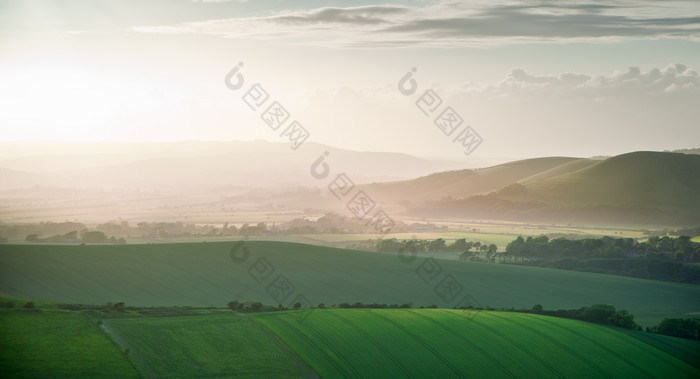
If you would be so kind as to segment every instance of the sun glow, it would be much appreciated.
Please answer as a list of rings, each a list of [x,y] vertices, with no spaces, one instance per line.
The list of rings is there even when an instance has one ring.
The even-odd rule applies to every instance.
[[[36,131],[34,138],[81,141],[102,140],[120,135],[119,130],[134,116],[146,117],[164,106],[165,96],[156,83],[148,77],[123,71],[112,71],[85,65],[48,64],[44,63],[20,67],[4,72],[0,81],[0,100],[3,109],[0,120],[3,137],[10,139],[24,136],[27,128]]]

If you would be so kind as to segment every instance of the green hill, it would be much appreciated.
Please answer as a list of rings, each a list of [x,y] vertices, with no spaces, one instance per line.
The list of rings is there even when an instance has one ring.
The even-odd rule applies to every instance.
[[[300,323],[292,312],[256,314],[255,318],[273,331],[323,377],[594,377],[697,377],[700,373],[697,369],[665,352],[628,335],[607,327],[577,321],[526,314],[478,311],[439,310],[313,310]]]
[[[520,313],[439,309],[318,309],[264,313],[241,314],[224,309],[190,309],[183,315],[173,316],[159,313],[49,310],[27,311],[0,309],[0,372],[6,378],[115,377],[166,377],[171,378],[216,377],[254,378],[267,377],[303,378],[370,377],[652,377],[690,378],[699,376],[697,357],[700,342],[613,328],[567,319]]]
[[[364,186],[365,190],[378,200],[389,200],[393,201],[410,200],[433,200],[445,197],[462,198],[468,196],[492,191],[512,183],[538,176],[544,178],[554,175],[558,175],[579,169],[595,162],[591,160],[585,159],[562,157],[545,157],[516,161],[482,169],[450,171],[437,173],[411,180],[382,183],[376,183]]]
[[[234,242],[127,245],[0,245],[0,293],[19,297],[50,300],[67,303],[101,304],[121,301],[133,306],[223,306],[232,300],[289,305],[300,295],[314,305],[323,303],[327,306],[348,302],[399,304],[413,302],[415,307],[435,304],[452,308],[468,294],[480,306],[527,308],[539,303],[548,309],[570,309],[602,303],[611,304],[634,313],[637,322],[645,326],[655,325],[665,317],[686,317],[691,313],[700,311],[700,286],[573,271],[421,258],[403,261],[396,255],[348,250],[292,243],[252,241],[245,246],[249,254],[246,260],[232,261],[231,252]],[[448,296],[436,288],[446,280],[458,283],[461,289]],[[286,293],[275,292],[274,284],[289,283]],[[243,254],[242,248],[235,254]]]
[[[650,152],[635,152],[606,159],[581,170],[527,184],[525,199],[546,200],[554,204],[626,204],[652,207],[671,210],[686,208],[697,209],[700,205],[700,156],[670,153]]]
[[[596,162],[573,161],[509,185],[485,195],[472,196],[465,199],[442,200],[425,204],[415,203],[412,208],[413,213],[432,216],[443,216],[541,221],[573,221],[662,225],[696,224],[700,222],[700,156],[674,153],[648,152],[636,152],[617,156]]]

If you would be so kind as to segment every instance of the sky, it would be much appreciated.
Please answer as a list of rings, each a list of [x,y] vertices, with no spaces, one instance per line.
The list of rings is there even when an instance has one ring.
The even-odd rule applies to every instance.
[[[306,140],[354,150],[401,152],[424,157],[456,158],[614,155],[637,150],[668,150],[700,146],[700,1],[401,1],[377,3],[372,1],[202,0],[0,0],[0,141],[50,140],[76,141],[268,140],[302,149]]]

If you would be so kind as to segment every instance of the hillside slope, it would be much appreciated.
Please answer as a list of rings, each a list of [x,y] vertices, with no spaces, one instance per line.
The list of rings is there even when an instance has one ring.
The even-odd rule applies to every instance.
[[[557,167],[549,174],[543,173],[509,185],[485,195],[472,196],[465,199],[446,199],[425,203],[414,202],[410,207],[413,213],[425,216],[441,216],[548,221],[578,221],[622,223],[668,224],[692,224],[700,222],[700,156],[674,153],[646,152],[636,152],[617,156],[587,165],[577,162],[570,162],[567,171]]]
[[[402,310],[339,309],[310,311],[301,323],[295,317],[294,312],[259,314],[253,316],[277,334],[323,377],[541,377],[697,377],[700,373],[697,369],[680,360],[633,337],[610,328],[578,321],[526,314],[478,311],[434,309]]]
[[[247,259],[242,248],[236,251],[236,262],[231,257],[232,242],[131,245],[0,245],[0,292],[15,296],[69,303],[101,304],[121,301],[134,306],[223,306],[232,300],[291,305],[298,296],[303,296],[310,304],[371,303],[401,304],[412,302],[415,307],[435,304],[444,307],[455,307],[467,294],[482,306],[528,308],[539,303],[549,309],[572,309],[604,302],[634,313],[636,321],[646,327],[657,324],[665,317],[687,317],[689,313],[700,311],[700,286],[590,273],[528,267],[428,259],[402,260],[396,255],[365,252],[291,243],[246,241]],[[435,289],[449,274],[462,288],[451,301]],[[279,294],[270,289],[275,280],[283,280],[294,291]],[[440,267],[439,276],[426,276],[425,271],[431,267]]]
[[[530,181],[534,178],[542,179],[580,169],[595,162],[588,159],[561,157],[547,157],[521,160],[481,169],[441,172],[411,180],[381,183],[374,183],[363,187],[379,200],[399,201],[404,200],[434,200],[446,197],[459,198],[492,191],[515,182],[524,181]]]

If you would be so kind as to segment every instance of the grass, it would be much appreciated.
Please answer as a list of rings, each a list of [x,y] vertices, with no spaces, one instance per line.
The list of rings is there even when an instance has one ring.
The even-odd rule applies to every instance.
[[[306,377],[307,367],[276,337],[247,317],[229,311],[225,314],[216,314],[199,316],[169,317],[118,318],[103,320],[105,327],[128,349],[148,377],[188,378],[193,377],[276,377],[297,378]]]
[[[193,377],[230,377],[245,378],[278,377],[292,378],[325,377],[522,377],[698,377],[700,342],[602,326],[573,320],[522,313],[440,309],[321,309],[249,314],[240,314],[220,309],[191,309],[188,316],[171,316],[159,313],[147,316],[134,312],[100,315],[94,311],[75,312],[53,309],[32,311],[0,309],[0,374],[10,378],[147,377],[188,378]]]
[[[674,356],[699,369],[700,369],[700,340],[693,340],[637,331],[628,329],[618,328],[619,331],[630,335],[648,344],[666,352]]]
[[[465,295],[471,295],[476,306],[528,308],[540,303],[546,309],[572,309],[599,303],[607,303],[632,312],[641,325],[650,326],[657,324],[665,317],[685,317],[700,310],[700,286],[598,274],[539,268],[441,260],[431,275],[426,275],[426,257],[406,263],[392,254],[382,254],[291,243],[251,241],[246,243],[250,255],[245,262],[234,262],[230,256],[231,242],[134,245],[0,245],[0,292],[13,296],[71,303],[101,304],[121,301],[132,306],[167,306],[222,307],[232,300],[246,301],[253,300],[274,305],[281,303],[288,306],[301,294],[313,305],[323,303],[327,306],[347,302],[401,304],[413,301],[415,307],[434,304],[451,308]],[[434,290],[449,274],[462,288],[455,300],[444,299]],[[280,274],[292,285],[284,298],[268,290]]]
[[[277,334],[323,377],[462,377],[476,375],[480,377],[637,377],[644,376],[667,377],[697,377],[700,371],[667,353],[628,335],[607,327],[571,320],[526,314],[479,311],[437,310],[428,309],[412,310],[343,309],[339,310],[313,310],[302,322],[298,322],[293,312],[263,313],[252,316]]]
[[[25,311],[0,309],[0,372],[2,377],[23,378],[69,378],[92,377],[137,378],[138,374],[120,350],[82,313],[57,310]]]

